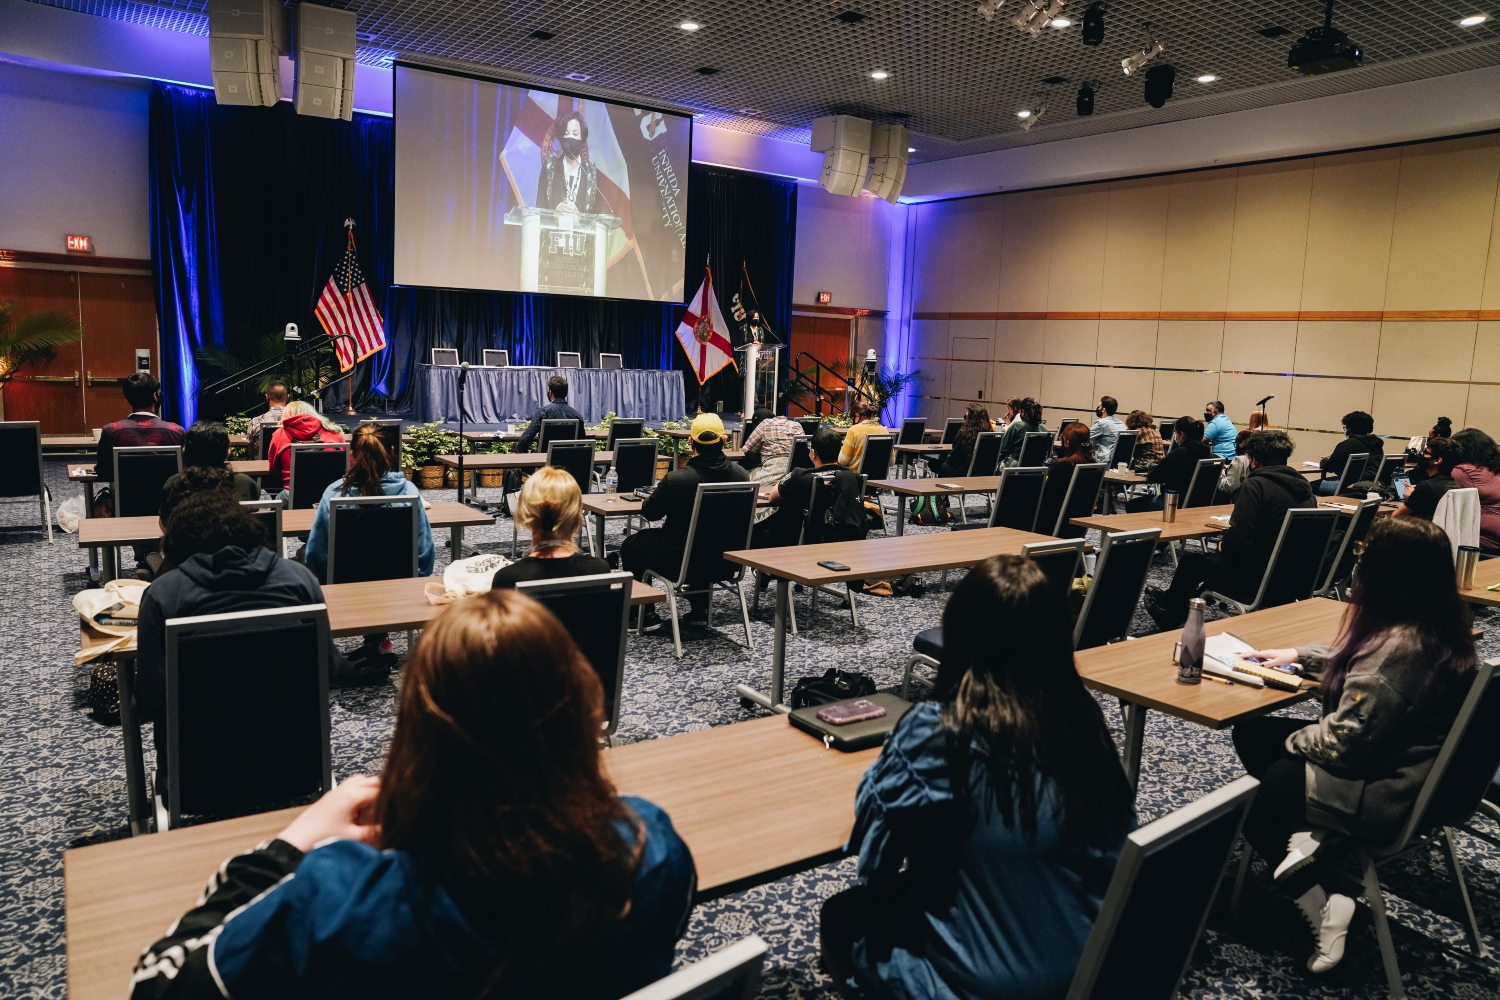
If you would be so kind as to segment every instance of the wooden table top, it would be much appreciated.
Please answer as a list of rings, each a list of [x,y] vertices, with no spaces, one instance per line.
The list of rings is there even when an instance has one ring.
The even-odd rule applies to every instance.
[[[582,496],[582,507],[585,513],[606,517],[639,515],[643,501],[632,494],[618,494],[590,493]],[[770,504],[769,491],[764,490],[758,494],[758,506],[766,506]]]
[[[1178,684],[1171,653],[1182,632],[1174,629],[1137,639],[1079,651],[1074,655],[1078,672],[1089,688],[1214,729],[1221,729],[1313,696],[1315,688],[1294,692],[1219,683],[1206,679],[1198,685]],[[1301,645],[1334,643],[1347,604],[1319,598],[1208,623],[1208,636],[1227,631],[1260,648],[1281,648]]]
[[[893,447],[896,452],[912,454],[934,454],[951,452],[952,444],[930,443],[921,443],[919,444],[898,444]]]
[[[254,477],[262,477],[270,474],[270,463],[264,460],[237,460],[227,463],[232,471]],[[71,464],[67,466],[69,480],[76,482],[98,481],[99,478],[92,463],[90,464]]]
[[[498,441],[519,441],[522,432],[514,431],[486,431],[466,430],[463,435],[465,439],[479,442]],[[599,440],[607,440],[609,431],[589,429],[585,433],[588,438]]]
[[[725,552],[725,559],[804,585],[820,585],[972,566],[994,555],[1019,553],[1023,544],[1056,540],[1050,536],[1004,528],[984,528],[959,532],[940,532],[876,538],[854,541]],[[851,567],[846,571],[834,571],[818,565],[819,561],[834,561]]]
[[[524,453],[464,455],[465,470],[476,469],[523,469],[538,468],[546,464],[546,454],[537,452]],[[607,466],[613,464],[613,451],[596,450],[593,464]],[[458,455],[441,455],[437,460],[445,466],[457,468]],[[744,457],[744,451],[726,450],[726,458],[733,461]]]
[[[1120,472],[1116,467],[1106,471],[1103,479],[1107,482],[1126,484],[1144,484],[1147,478],[1145,474],[1133,472]]]
[[[999,476],[983,477],[931,477],[908,479],[873,480],[867,485],[889,490],[894,493],[916,496],[932,496],[995,492],[999,487]],[[943,488],[944,485],[955,488]]]
[[[645,797],[666,810],[695,858],[700,895],[720,895],[728,888],[809,864],[840,852],[852,828],[854,789],[879,750],[847,754],[825,749],[815,739],[791,727],[782,715],[603,750],[607,770],[620,792]],[[290,809],[70,850],[65,855],[68,994],[71,1000],[119,1000],[127,994],[129,974],[140,952],[195,902],[210,874],[227,858],[279,833],[300,810]]]
[[[1500,606],[1500,591],[1489,590],[1493,586],[1500,586],[1500,558],[1478,561],[1476,569],[1474,590],[1459,590],[1461,599],[1474,604],[1488,606]]]
[[[149,542],[160,538],[162,534],[159,519],[153,516],[118,518],[85,518],[79,524],[78,544],[82,546],[103,545],[120,545],[137,542]],[[495,517],[466,505],[451,501],[430,504],[426,512],[432,529],[492,525]],[[283,511],[283,535],[289,537],[306,537],[310,532],[317,511],[312,508]]]
[[[1161,541],[1169,541],[1203,537],[1223,532],[1227,526],[1210,522],[1208,518],[1212,516],[1229,516],[1233,510],[1233,504],[1207,507],[1176,510],[1176,521],[1164,522],[1161,510],[1108,515],[1094,515],[1087,517],[1070,519],[1070,525],[1097,529],[1106,533],[1155,528],[1162,529]]]
[[[96,448],[98,443],[97,437],[91,434],[85,435],[68,435],[64,434],[50,435],[43,434],[41,438],[41,445],[44,451],[51,449],[73,449]]]

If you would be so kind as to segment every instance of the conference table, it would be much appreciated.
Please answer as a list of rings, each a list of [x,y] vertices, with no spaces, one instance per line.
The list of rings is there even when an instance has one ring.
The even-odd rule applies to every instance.
[[[1020,553],[1022,545],[1054,540],[1049,536],[1005,528],[986,528],[960,532],[943,532],[852,541],[725,552],[724,558],[775,578],[776,592],[771,687],[768,695],[741,683],[735,691],[746,700],[776,710],[783,702],[790,585],[795,582],[811,588],[926,572],[969,567],[995,555]],[[831,562],[848,566],[846,570],[831,569],[818,563]]]
[[[1176,509],[1174,522],[1164,521],[1161,510],[1109,515],[1101,514],[1069,519],[1071,525],[1099,530],[1105,533],[1119,532],[1159,527],[1162,531],[1161,541],[1166,542],[1205,537],[1227,531],[1228,521],[1212,522],[1211,517],[1229,518],[1234,509],[1233,503],[1203,507]],[[1333,496],[1316,498],[1319,508],[1336,509],[1345,516],[1351,516],[1358,508],[1358,502],[1350,498]],[[1400,503],[1383,503],[1378,509],[1378,517],[1388,516],[1400,507]]]
[[[874,480],[867,483],[868,487],[886,490],[894,494],[897,501],[896,536],[904,536],[908,497],[961,496],[972,494],[992,494],[998,491],[1000,476],[982,477],[932,477]],[[922,446],[901,446],[906,447],[926,447]]]
[[[531,470],[547,465],[547,454],[540,452],[463,455],[463,465],[465,472],[491,470]],[[595,450],[593,465],[607,467],[613,465],[614,455],[612,451]],[[460,455],[442,455],[437,457],[437,461],[446,467],[457,469]],[[471,498],[477,498],[478,477],[470,475],[469,489]],[[745,457],[743,451],[725,450],[725,457],[732,461]]]
[[[665,810],[692,853],[697,871],[697,901],[715,898],[839,858],[853,826],[855,789],[879,749],[848,753],[826,750],[818,740],[790,726],[782,715],[759,719],[602,750],[606,771],[621,793],[646,798]],[[194,905],[211,873],[226,859],[278,834],[301,810],[295,808],[68,850],[64,859],[69,1000],[119,1000],[128,994],[129,975],[142,949],[164,934],[169,925]]]
[[[1466,590],[1460,588],[1459,595],[1462,600],[1479,606],[1500,607],[1500,557],[1479,561],[1476,568],[1474,589]]]
[[[589,424],[598,424],[611,412],[653,421],[682,420],[685,412],[685,385],[681,370],[573,368],[511,366],[506,368],[471,367],[468,372],[464,401],[464,420],[487,425],[528,420],[547,402],[548,380],[559,375],[570,383],[566,401]],[[415,377],[416,411],[424,422],[459,420],[458,367],[417,364]]]
[[[910,464],[913,459],[948,454],[952,452],[952,445],[939,443],[895,444],[894,450],[899,460],[899,465],[902,477],[910,478]]]

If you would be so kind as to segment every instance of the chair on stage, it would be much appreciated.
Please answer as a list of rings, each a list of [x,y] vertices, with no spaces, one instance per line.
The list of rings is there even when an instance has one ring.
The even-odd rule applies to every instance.
[[[343,479],[347,473],[349,464],[349,444],[308,442],[293,444],[289,449],[289,508],[294,510],[316,508],[329,485]]]
[[[1088,591],[1074,629],[1074,649],[1086,649],[1126,639],[1145,587],[1161,528],[1150,528],[1124,532],[1104,533]]]
[[[336,584],[417,577],[418,573],[418,513],[421,497],[403,496],[330,497],[327,584]]]
[[[49,544],[53,539],[52,517],[50,511],[50,494],[45,484],[39,421],[0,421],[0,498],[37,498],[44,527]]]
[[[623,370],[623,355],[616,353],[601,353],[599,356],[599,368],[606,370]]]
[[[1017,463],[1018,467],[1037,467],[1045,465],[1052,449],[1053,435],[1045,430],[1035,432],[1027,432],[1024,437],[1021,452]]]
[[[758,500],[759,485],[753,482],[698,484],[682,563],[673,577],[648,569],[645,580],[648,584],[658,581],[667,585],[666,593],[676,655],[682,657],[679,618],[678,597],[696,593],[707,593],[709,624],[712,620],[712,595],[715,588],[727,590],[739,597],[747,645],[753,651],[748,607],[740,584],[745,568],[742,564],[732,563],[722,558],[725,552],[749,548],[753,517]]]
[[[484,349],[482,353],[484,367],[506,368],[509,367],[509,361],[508,350],[504,349]]]
[[[751,1000],[758,995],[767,946],[758,936],[751,935],[626,996],[621,1000]]]
[[[1205,600],[1220,602],[1231,614],[1244,614],[1264,608],[1276,607],[1308,599],[1313,594],[1331,537],[1341,514],[1334,508],[1294,508],[1286,511],[1278,537],[1254,598],[1247,602],[1207,589],[1201,595]]]
[[[609,745],[615,745],[614,735],[618,725],[626,652],[626,640],[634,579],[629,572],[614,572],[595,575],[518,582],[516,588],[542,603],[560,620],[598,676],[605,695],[605,721],[599,737]]]
[[[556,367],[560,369],[577,369],[582,367],[581,352],[558,352],[556,355]]]
[[[435,367],[458,367],[460,363],[458,350],[453,348],[431,348],[430,364]]]

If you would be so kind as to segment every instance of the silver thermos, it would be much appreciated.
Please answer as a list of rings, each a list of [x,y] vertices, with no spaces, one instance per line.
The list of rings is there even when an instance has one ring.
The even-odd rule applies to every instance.
[[[1163,522],[1175,522],[1179,495],[1175,492],[1169,491],[1164,493]]]
[[[1458,590],[1469,591],[1474,590],[1479,551],[1478,547],[1459,545],[1456,560],[1456,573]]]

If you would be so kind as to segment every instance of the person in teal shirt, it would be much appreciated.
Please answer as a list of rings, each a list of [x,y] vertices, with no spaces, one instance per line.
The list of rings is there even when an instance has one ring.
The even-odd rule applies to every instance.
[[[1098,913],[1126,836],[1136,825],[1131,791],[1098,704],[1084,687],[1074,667],[1068,604],[1036,563],[1018,556],[998,556],[976,566],[955,591],[943,615],[941,665],[931,698],[906,712],[859,786],[849,849],[857,851],[859,884],[827,900],[820,916],[824,966],[844,996],[986,1000],[1064,997]]]
[[[1041,404],[1032,397],[1022,398],[1016,417],[1006,427],[1001,437],[1000,456],[1000,463],[1002,467],[1016,466],[1019,462],[1027,433],[1036,432],[1045,432],[1047,428],[1043,420]]]
[[[1238,432],[1224,411],[1223,401],[1211,401],[1205,404],[1204,420],[1205,424],[1204,440],[1209,446],[1214,456],[1223,459],[1227,462],[1232,461],[1236,455],[1235,442]]]

